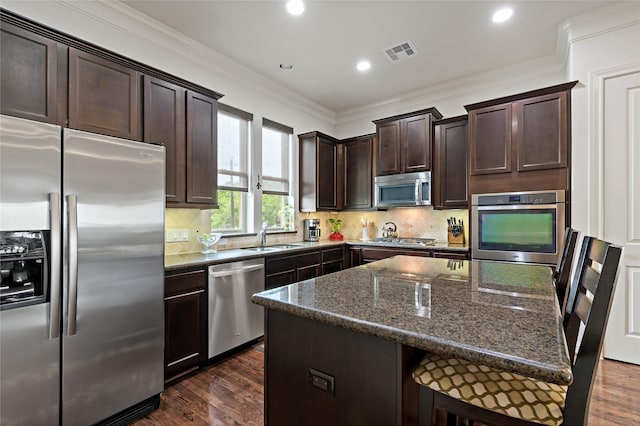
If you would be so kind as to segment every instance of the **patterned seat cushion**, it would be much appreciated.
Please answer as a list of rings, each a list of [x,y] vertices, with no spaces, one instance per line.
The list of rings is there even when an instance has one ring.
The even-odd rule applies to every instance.
[[[546,425],[560,425],[563,421],[563,410],[566,396],[567,386],[559,385],[545,382],[460,359],[443,357],[429,352],[413,372],[413,378],[418,384],[426,386],[434,390],[470,404],[509,416]]]

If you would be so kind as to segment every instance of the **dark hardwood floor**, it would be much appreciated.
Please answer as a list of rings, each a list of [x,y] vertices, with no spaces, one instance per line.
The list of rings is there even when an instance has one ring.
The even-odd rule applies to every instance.
[[[262,344],[258,344],[240,352],[232,357],[180,378],[166,384],[161,400],[161,408],[132,424],[138,426],[203,425],[263,425],[264,377],[263,373],[264,359]],[[601,426],[618,425],[623,426],[640,425],[640,366],[607,360],[601,360],[599,367],[590,407],[589,426]]]

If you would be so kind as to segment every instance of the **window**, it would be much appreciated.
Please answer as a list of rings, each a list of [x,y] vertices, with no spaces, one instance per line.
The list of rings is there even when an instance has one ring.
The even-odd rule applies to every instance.
[[[294,206],[290,190],[292,157],[291,140],[294,129],[263,118],[261,128],[254,123],[252,114],[223,104],[218,104],[218,209],[211,210],[211,230],[229,235],[239,235],[255,232],[266,225],[269,232],[280,231],[294,231]],[[252,134],[256,135],[256,141],[261,143],[252,144]]]
[[[249,216],[247,198],[247,194],[249,190],[250,143],[250,126],[254,115],[223,104],[219,104],[218,121],[218,200],[219,208],[211,211],[211,228],[217,232],[228,233],[246,233]]]
[[[263,119],[262,136],[262,224],[267,226],[268,230],[293,230],[293,204],[290,192],[291,162],[291,137],[293,133],[293,129],[267,119]]]

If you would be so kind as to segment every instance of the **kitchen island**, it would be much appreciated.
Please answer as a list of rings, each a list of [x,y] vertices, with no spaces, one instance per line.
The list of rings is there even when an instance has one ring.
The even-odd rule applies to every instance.
[[[252,301],[266,307],[265,352],[265,424],[412,424],[416,422],[418,388],[409,375],[425,351],[455,356],[551,382],[567,384],[573,379],[559,311],[549,267],[491,262],[398,256],[253,295]]]

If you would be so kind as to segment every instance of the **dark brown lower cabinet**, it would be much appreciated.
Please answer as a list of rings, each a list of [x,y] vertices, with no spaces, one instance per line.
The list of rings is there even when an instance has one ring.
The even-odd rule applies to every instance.
[[[281,312],[268,309],[265,334],[265,424],[274,425],[402,425],[404,419],[416,424],[418,386],[411,378],[410,372],[419,358],[419,351],[392,341],[340,328]]]
[[[321,249],[313,249],[302,252],[298,252],[267,257],[265,261],[265,283],[266,289],[270,289],[323,275],[344,269],[344,245],[339,246]]]
[[[205,287],[206,283],[206,275],[203,269],[188,271],[173,271],[165,275],[165,378],[169,378],[197,366],[207,358],[207,303]]]
[[[349,250],[350,266],[352,267],[376,261],[394,256],[401,255],[428,257],[444,258],[460,260],[469,259],[469,252],[465,251],[438,249],[439,250],[383,247],[361,246],[350,246]]]

